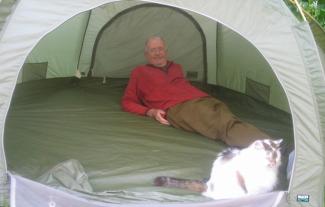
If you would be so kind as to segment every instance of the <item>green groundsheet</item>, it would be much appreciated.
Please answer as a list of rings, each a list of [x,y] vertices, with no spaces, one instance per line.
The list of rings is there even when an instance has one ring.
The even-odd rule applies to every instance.
[[[162,175],[186,178],[200,179],[208,178],[211,166],[218,152],[225,147],[222,143],[204,137],[200,135],[179,130],[169,126],[164,126],[147,117],[135,115],[121,111],[120,106],[120,101],[126,82],[125,80],[115,79],[109,79],[106,84],[102,84],[102,79],[83,79],[79,81],[70,77],[28,82],[17,85],[6,122],[5,135],[5,146],[8,168],[12,172],[34,180],[40,180],[41,176],[60,163],[73,159],[78,161],[82,165],[95,194],[99,192],[114,192],[118,198],[107,200],[114,202],[132,202],[136,200],[179,201],[196,201],[209,200],[198,194],[180,190],[153,187],[152,182],[154,177]],[[290,117],[288,114],[264,104],[224,89],[214,89],[209,91],[226,102],[239,117],[254,124],[273,136],[292,139],[292,129]]]

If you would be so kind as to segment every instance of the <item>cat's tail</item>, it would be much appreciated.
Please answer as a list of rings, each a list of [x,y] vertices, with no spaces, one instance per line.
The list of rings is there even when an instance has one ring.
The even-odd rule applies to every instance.
[[[170,177],[164,176],[159,176],[154,179],[154,184],[155,186],[159,186],[168,187],[185,189],[197,192],[205,192],[207,188],[206,183],[203,181],[197,180],[183,179]]]

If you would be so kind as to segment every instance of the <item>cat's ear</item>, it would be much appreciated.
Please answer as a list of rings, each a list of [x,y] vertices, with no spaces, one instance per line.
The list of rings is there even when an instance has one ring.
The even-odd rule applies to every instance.
[[[263,141],[261,140],[256,140],[253,144],[254,148],[260,150],[264,149]]]
[[[280,146],[283,141],[283,139],[276,139],[278,140],[273,140],[273,142],[277,147],[281,147]]]

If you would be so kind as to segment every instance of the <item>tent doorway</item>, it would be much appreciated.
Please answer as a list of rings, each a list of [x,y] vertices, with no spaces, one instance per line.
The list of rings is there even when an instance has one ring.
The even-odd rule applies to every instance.
[[[106,23],[99,32],[95,42],[92,56],[91,71],[92,76],[122,77],[127,77],[131,70],[134,66],[145,63],[143,52],[144,43],[147,38],[154,35],[158,35],[163,36],[168,45],[169,58],[174,61],[183,65],[187,77],[191,80],[206,83],[207,77],[206,40],[204,32],[198,22],[189,14],[182,10],[172,7],[155,4],[142,4],[127,9],[119,13]]]

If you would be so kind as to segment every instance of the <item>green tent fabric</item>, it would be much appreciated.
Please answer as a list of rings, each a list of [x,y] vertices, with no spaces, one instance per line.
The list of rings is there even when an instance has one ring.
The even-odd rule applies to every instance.
[[[13,206],[35,206],[60,200],[48,196],[51,192],[60,194],[71,206],[78,205],[77,197],[63,194],[31,180],[37,178],[28,173],[30,165],[24,164],[24,159],[12,159],[19,148],[19,138],[11,138],[7,137],[11,119],[9,115],[19,111],[14,105],[18,101],[13,99],[20,83],[25,86],[33,82],[43,82],[50,85],[52,79],[76,76],[82,79],[87,77],[100,78],[103,83],[107,83],[113,78],[126,78],[133,67],[144,61],[141,55],[145,38],[153,34],[165,36],[169,45],[170,58],[184,65],[187,77],[204,84],[218,86],[245,94],[291,115],[292,123],[292,132],[286,132],[293,136],[296,154],[288,190],[251,198],[249,206],[259,206],[261,199],[270,202],[275,206],[323,206],[324,178],[325,86],[324,70],[322,64],[324,57],[322,32],[318,32],[313,28],[315,39],[308,23],[299,21],[291,12],[284,2],[275,0],[247,1],[225,0],[207,1],[189,0],[185,1],[167,0],[127,1],[96,0],[92,1],[80,0],[70,1],[58,0],[38,1],[34,0],[8,1],[2,0],[0,4],[1,8],[0,17],[1,24],[0,41],[0,128],[2,136],[0,159],[0,184],[4,188],[9,173],[15,187],[11,194]],[[35,98],[36,108],[50,96],[38,97],[33,92],[24,94],[30,98]],[[151,20],[158,16],[163,17],[167,12],[166,21],[161,21],[158,28],[153,27]],[[25,196],[23,188],[35,189],[32,204]],[[67,157],[52,163],[43,172],[50,169],[59,163],[73,158]],[[52,130],[54,134],[63,131],[60,118],[55,125],[60,126]],[[196,206],[223,205],[222,201],[215,203],[196,203]],[[11,133],[22,133],[19,128],[24,126],[15,126]],[[91,104],[91,100],[80,97],[79,101]],[[239,201],[229,201],[228,206],[237,206]],[[19,174],[14,174],[14,166],[20,166]],[[46,124],[52,119],[46,118],[39,123]],[[127,120],[131,115],[122,115],[120,119]],[[40,156],[34,161],[38,162],[45,158]],[[27,130],[36,129],[38,126],[30,126]],[[1,198],[6,196],[6,192],[0,192]],[[74,147],[70,142],[64,148]],[[68,97],[66,101],[74,101],[73,97]],[[102,202],[91,205],[103,206]],[[109,43],[106,48],[101,42]],[[256,124],[264,123],[261,118]],[[183,24],[188,26],[182,28],[178,26]],[[21,112],[34,117],[26,111]],[[15,160],[21,164],[14,165]],[[31,137],[28,143],[33,144]],[[139,14],[143,18],[135,18]],[[113,129],[105,133],[113,133]]]
[[[131,114],[121,111],[119,103],[128,79],[109,79],[104,85],[101,78],[83,79],[79,80],[68,78],[51,79],[25,82],[17,85],[7,119],[5,141],[9,171],[14,173],[60,189],[82,192],[87,195],[78,195],[83,198],[92,195],[92,199],[113,203],[137,203],[146,201],[159,202],[201,202],[210,200],[197,193],[172,189],[153,187],[153,181],[156,176],[164,175],[189,178],[202,180],[209,177],[210,169],[217,153],[224,149],[225,145],[197,134],[182,131],[171,127],[158,124],[149,118]],[[284,137],[290,143],[293,135],[290,115],[287,113],[243,95],[225,88],[212,88],[210,93],[221,99],[243,120],[252,123],[275,137]],[[276,190],[287,190],[288,186],[287,180],[282,178],[280,184]],[[280,173],[285,176],[285,171]]]

